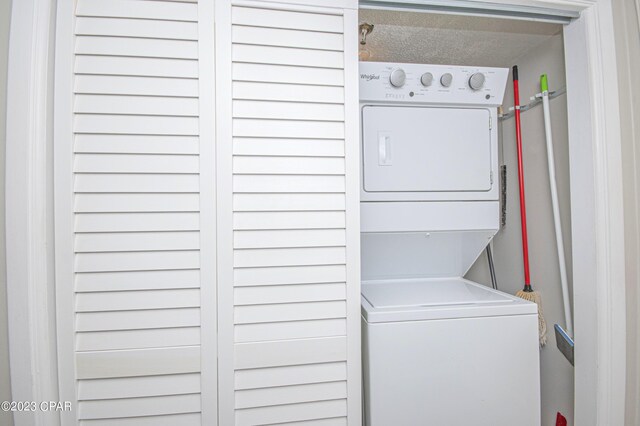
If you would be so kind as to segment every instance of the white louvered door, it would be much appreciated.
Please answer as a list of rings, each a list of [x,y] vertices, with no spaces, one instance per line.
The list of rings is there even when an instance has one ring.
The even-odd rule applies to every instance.
[[[264,1],[238,2],[219,1],[216,5],[216,51],[218,191],[219,398],[221,425],[360,425],[360,326],[358,172],[357,2],[324,0],[293,1],[287,4]]]
[[[54,174],[56,301],[60,399],[73,401],[73,411],[62,413],[63,425],[107,426],[286,425],[361,425],[360,384],[357,37],[357,3],[352,0],[295,0],[289,4],[264,1],[230,3],[226,0],[59,0],[56,27]]]
[[[110,426],[215,425],[217,418],[216,371],[215,183],[213,2],[124,0],[59,0],[57,21],[54,158],[56,234],[56,286],[60,399],[73,401],[73,411],[62,414],[63,425]]]

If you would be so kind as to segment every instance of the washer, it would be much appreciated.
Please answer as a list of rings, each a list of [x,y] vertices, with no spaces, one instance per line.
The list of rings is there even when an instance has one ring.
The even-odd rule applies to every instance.
[[[538,343],[531,330],[537,331],[537,311],[535,306],[522,300],[460,278],[420,279],[365,281],[362,287],[362,314],[365,421],[368,426],[417,426],[421,425],[474,426],[540,426],[539,402]]]
[[[369,426],[417,426],[421,425],[474,426],[538,426],[540,422],[539,356],[536,305],[463,278],[499,229],[499,194],[497,142],[497,107],[502,103],[508,69],[437,65],[366,63],[360,65],[361,122],[361,226],[363,363],[365,423]]]

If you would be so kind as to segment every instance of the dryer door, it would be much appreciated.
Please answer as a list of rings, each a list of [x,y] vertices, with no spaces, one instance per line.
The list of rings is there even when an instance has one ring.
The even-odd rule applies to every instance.
[[[363,128],[363,161],[364,165],[363,188],[365,192],[479,192],[492,190],[491,169],[491,115],[489,109],[477,108],[453,108],[386,106],[366,106],[362,108]]]

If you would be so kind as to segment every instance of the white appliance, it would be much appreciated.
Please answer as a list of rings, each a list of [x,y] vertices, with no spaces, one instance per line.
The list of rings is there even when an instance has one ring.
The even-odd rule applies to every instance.
[[[513,426],[540,426],[539,363],[536,305],[462,278],[499,229],[499,204],[497,139],[497,106],[501,105],[508,75],[508,69],[454,66],[376,63],[360,63],[361,131],[361,222],[363,351],[365,422],[369,426]]]

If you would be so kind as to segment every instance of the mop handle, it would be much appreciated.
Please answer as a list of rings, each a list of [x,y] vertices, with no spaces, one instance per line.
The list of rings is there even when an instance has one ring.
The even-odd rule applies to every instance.
[[[522,249],[523,255],[525,291],[531,291],[529,264],[528,242],[527,229],[525,199],[524,173],[523,166],[522,138],[521,131],[520,101],[519,97],[518,66],[513,66],[513,74],[514,105],[516,129],[517,150],[520,205],[522,240]]]
[[[554,221],[559,264],[565,321],[567,332],[570,336],[573,336],[573,328],[570,303],[569,302],[569,294],[563,238],[559,205],[555,167],[549,101],[548,83],[546,74],[542,74],[540,78],[541,94],[543,106],[543,110],[545,129],[547,155],[548,159],[548,168]]]

